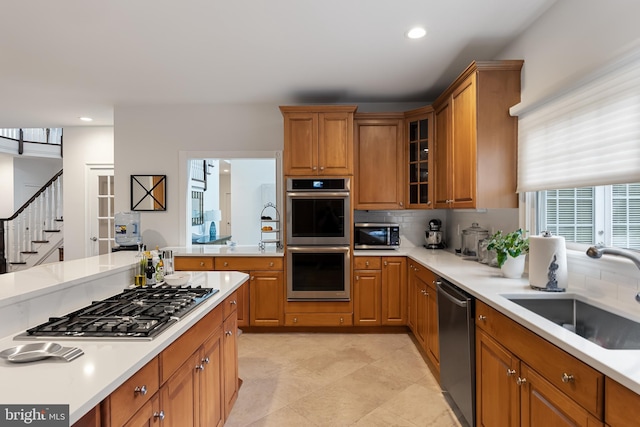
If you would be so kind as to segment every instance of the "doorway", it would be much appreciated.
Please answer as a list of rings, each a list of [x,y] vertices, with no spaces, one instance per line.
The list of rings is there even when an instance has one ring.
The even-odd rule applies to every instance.
[[[85,244],[85,255],[88,257],[109,253],[115,244],[114,214],[114,187],[113,164],[106,164],[104,165],[88,165],[87,176],[87,192],[88,214]]]

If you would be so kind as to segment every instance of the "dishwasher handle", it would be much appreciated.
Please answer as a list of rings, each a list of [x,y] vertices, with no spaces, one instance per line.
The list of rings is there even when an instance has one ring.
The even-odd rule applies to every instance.
[[[450,301],[458,306],[463,307],[468,307],[468,301],[466,298],[461,300],[455,296],[451,294],[451,292],[458,293],[458,292],[445,282],[440,280],[436,280],[436,285],[439,292],[441,294],[445,297]]]

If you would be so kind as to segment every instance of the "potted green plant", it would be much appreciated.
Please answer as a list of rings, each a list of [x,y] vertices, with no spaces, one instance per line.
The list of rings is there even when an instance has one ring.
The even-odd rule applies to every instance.
[[[497,262],[504,276],[510,278],[519,278],[523,275],[526,254],[529,252],[529,238],[524,236],[525,231],[519,229],[506,234],[500,230],[490,237],[487,247],[488,250],[494,250],[497,255]]]

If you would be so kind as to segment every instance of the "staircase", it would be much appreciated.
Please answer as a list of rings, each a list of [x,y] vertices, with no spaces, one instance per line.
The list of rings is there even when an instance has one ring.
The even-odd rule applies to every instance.
[[[5,219],[0,219],[0,274],[22,270],[45,263],[62,260],[63,230],[62,203],[62,169],[12,216]]]

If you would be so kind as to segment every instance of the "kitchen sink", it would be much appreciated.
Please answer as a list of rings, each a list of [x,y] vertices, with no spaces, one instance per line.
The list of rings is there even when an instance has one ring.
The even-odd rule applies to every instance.
[[[568,297],[544,298],[520,298],[508,295],[509,300],[553,322],[606,349],[621,350],[621,349],[632,350],[640,349],[640,323],[618,315],[575,298]]]

